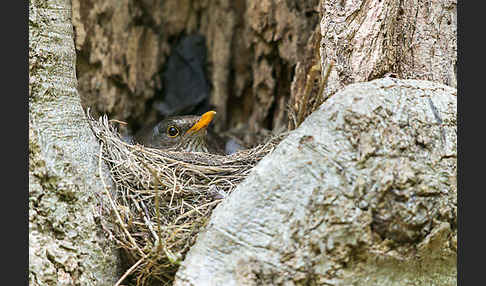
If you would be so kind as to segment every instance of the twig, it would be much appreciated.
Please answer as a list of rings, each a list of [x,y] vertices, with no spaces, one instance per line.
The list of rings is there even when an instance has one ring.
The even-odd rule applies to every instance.
[[[326,70],[323,75],[320,83],[320,87],[318,92],[316,101],[315,101],[312,109],[315,110],[325,101],[326,97],[324,97],[323,93],[326,86],[327,86],[328,80],[330,73],[331,72],[334,65],[334,61],[332,59],[327,66]]]
[[[178,217],[177,218],[174,223],[175,224],[181,219],[188,216],[194,212],[199,212],[198,209],[216,204],[222,201],[221,198],[220,200],[216,200],[206,204],[200,206],[196,208],[193,207],[193,209],[188,211],[185,213],[184,213]]]
[[[109,120],[109,122],[114,122],[124,125],[128,125],[128,123],[126,123],[126,122],[114,119],[110,119],[112,120]]]
[[[145,258],[146,257],[142,257],[124,273],[120,279],[116,282],[114,286],[119,286],[128,275],[135,270],[135,268],[139,266],[143,261]]]
[[[145,168],[147,168],[154,178],[155,180],[155,206],[157,225],[157,230],[158,240],[157,247],[159,250],[162,245],[161,228],[160,217],[159,196],[159,186],[164,184],[162,184],[162,183],[158,177],[156,172],[153,168],[142,161],[142,165],[143,164]]]
[[[99,175],[105,191],[108,197],[113,210],[119,222],[120,226],[128,237],[130,241],[137,249],[140,253],[143,258],[145,256],[144,252],[140,249],[135,241],[129,232],[126,228],[125,225],[122,220],[114,202],[103,178],[103,173],[102,175],[101,169],[103,142],[100,142],[99,164]]]
[[[145,223],[149,229],[153,236],[156,241],[159,238],[153,229],[152,223],[149,218],[150,216],[148,210],[145,205],[142,199],[140,202],[140,203],[144,211],[143,220],[144,218]],[[136,206],[139,207],[137,202],[133,197],[132,199],[133,201]]]
[[[305,118],[307,114],[307,103],[309,95],[310,95],[312,86],[317,74],[320,70],[320,65],[316,64],[309,69],[307,76],[307,78],[302,97],[300,101],[300,104],[297,116],[299,126],[302,123]]]

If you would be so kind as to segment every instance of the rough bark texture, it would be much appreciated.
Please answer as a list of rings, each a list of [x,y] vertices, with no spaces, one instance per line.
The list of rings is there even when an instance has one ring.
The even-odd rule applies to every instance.
[[[29,285],[113,285],[119,275],[117,257],[112,243],[104,237],[100,227],[96,222],[99,218],[99,201],[95,197],[95,193],[102,194],[103,190],[98,173],[97,153],[100,148],[87,124],[76,89],[77,83],[75,72],[75,55],[70,0],[39,1],[31,0],[29,4],[29,252]],[[109,183],[109,177],[104,178]]]
[[[152,21],[145,14],[141,3],[146,1],[117,0],[113,1],[83,1],[73,0],[73,22],[75,29],[75,42],[78,55],[76,65],[79,83],[79,90],[84,107],[92,107],[96,111],[116,114],[115,118],[126,120],[130,118],[138,118],[145,114],[145,102],[154,95],[156,89],[160,87],[160,79],[155,77],[164,61],[168,50],[167,41],[149,26],[144,25],[144,21]],[[177,29],[177,25],[172,24],[168,26]]]
[[[219,130],[238,127],[251,133],[245,140],[252,143],[252,133],[265,129],[282,130],[287,124],[287,104],[292,107],[303,98],[314,99],[319,90],[308,77],[312,66],[322,70],[333,61],[334,66],[324,93],[329,96],[349,84],[368,81],[388,75],[405,79],[421,79],[456,87],[456,0],[355,0],[351,1],[297,0],[166,0],[73,0],[72,10],[77,58],[76,66],[82,105],[130,123],[132,130],[157,120],[157,113],[152,103],[161,96],[163,71],[174,45],[185,35],[196,33],[205,35],[208,52],[207,66],[212,87],[211,100],[218,114],[214,126]],[[247,283],[279,284],[276,274],[294,279],[296,284],[314,281],[318,284],[392,284],[410,280],[418,284],[432,281],[435,272],[441,285],[454,282],[455,264],[455,178],[452,174],[455,164],[455,140],[448,130],[454,129],[455,98],[451,99],[452,89],[428,83],[406,82],[394,83],[390,79],[358,86],[376,92],[365,100],[355,86],[331,98],[309,121],[323,123],[331,139],[324,138],[324,131],[314,130],[313,137],[303,139],[297,146],[322,143],[346,165],[340,173],[334,168],[340,168],[308,150],[284,145],[280,149],[288,155],[276,155],[279,166],[265,163],[276,172],[294,172],[301,161],[292,162],[296,148],[307,161],[317,160],[302,178],[304,192],[297,194],[291,192],[298,183],[271,185],[262,178],[257,189],[268,193],[242,197],[243,205],[258,215],[254,200],[260,200],[262,208],[275,203],[279,208],[268,208],[268,216],[280,219],[279,230],[265,230],[268,224],[246,224],[242,221],[215,218],[216,229],[233,228],[244,234],[253,232],[258,235],[251,238],[235,236],[241,245],[260,247],[262,254],[254,254],[254,247],[242,250],[232,244],[216,251],[216,255],[227,250],[241,259],[214,260],[198,261],[199,253],[211,248],[196,248],[192,259],[185,262],[179,278],[190,281],[200,273],[197,267],[215,266],[214,271],[230,271],[213,277],[243,284],[241,277],[247,277]],[[305,180],[317,183],[321,166],[332,169],[322,171],[330,186],[325,193],[322,185],[312,194]],[[438,124],[426,98],[430,98],[445,122],[443,142],[437,141]],[[358,97],[361,102],[379,105],[369,114],[340,109],[349,107],[365,109],[372,105],[356,106],[351,102]],[[277,231],[264,248],[258,245],[263,233]],[[231,205],[243,217],[247,210],[228,202],[223,208],[228,212]],[[31,56],[31,70],[41,63],[42,56]],[[441,191],[449,186],[454,186],[449,197]],[[318,240],[305,240],[304,236],[315,233]],[[52,88],[39,93],[50,99]],[[355,175],[352,188],[344,188],[350,184],[349,174]],[[281,209],[278,200],[285,201],[289,210]],[[439,265],[437,255],[444,255],[443,263]],[[214,229],[204,235],[212,238]],[[401,103],[389,99],[405,98]],[[304,128],[294,133],[303,136]],[[272,263],[281,267],[276,273]],[[310,83],[310,94],[304,92]],[[275,249],[288,251],[276,254]],[[378,97],[386,93],[391,97]]]
[[[263,128],[276,130],[287,125],[287,104],[293,105],[302,95],[301,91],[306,83],[309,69],[315,64],[325,66],[332,60],[335,64],[325,93],[330,95],[350,83],[366,81],[392,74],[399,78],[430,80],[456,87],[456,0],[411,0],[333,1],[226,0],[211,1],[171,0],[164,1],[148,0],[73,0],[73,21],[76,33],[77,66],[83,106],[92,106],[97,112],[107,113],[113,118],[128,121],[133,128],[155,121],[158,115],[152,105],[153,100],[161,96],[162,84],[161,75],[171,50],[179,38],[186,34],[198,33],[205,36],[208,49],[208,71],[212,86],[211,99],[218,113],[215,129],[223,130],[237,126],[247,126],[252,133]]]
[[[332,0],[330,1],[321,1],[320,10],[322,16],[320,24],[322,38],[321,43],[321,55],[322,65],[326,66],[332,59],[335,63],[335,68],[329,79],[328,93],[332,93],[351,83],[371,80],[390,73],[399,78],[429,80],[445,84],[453,87],[457,86],[456,68],[457,60],[457,43],[456,39],[457,23],[457,0],[439,0],[435,1],[425,0],[375,0],[367,1],[363,0],[351,1]]]
[[[73,22],[75,27],[78,58],[79,91],[83,100],[83,107],[91,106],[98,112],[107,113],[113,118],[124,120],[141,125],[154,121],[157,116],[151,104],[153,99],[159,97],[162,87],[161,74],[172,47],[183,34],[199,33],[206,37],[209,77],[212,84],[211,100],[219,114],[215,124],[216,129],[221,130],[243,124],[249,126],[252,132],[264,128],[280,128],[286,125],[287,118],[286,109],[291,94],[290,85],[296,64],[310,58],[314,59],[317,54],[314,49],[308,53],[302,53],[312,34],[318,35],[318,25],[317,0],[310,1],[238,0],[199,1],[179,0],[158,1],[104,0],[73,0]],[[304,63],[304,72],[311,63]]]
[[[280,144],[272,154],[263,159],[229,197],[215,209],[207,229],[202,232],[177,273],[176,285],[456,285],[457,212],[456,155],[456,89],[447,86],[426,81],[391,79],[387,78],[365,83],[352,84],[332,97],[310,116]]]
[[[252,92],[243,96],[252,96],[249,119],[251,130],[256,132],[258,127],[278,129],[285,125],[287,117],[286,108],[290,98],[290,87],[296,63],[309,62],[309,58],[316,55],[315,51],[306,51],[307,42],[312,42],[311,34],[315,33],[319,17],[316,12],[318,1],[265,1],[253,0],[247,1],[246,18],[248,27],[247,32],[248,42],[252,56],[249,60],[251,64]]]

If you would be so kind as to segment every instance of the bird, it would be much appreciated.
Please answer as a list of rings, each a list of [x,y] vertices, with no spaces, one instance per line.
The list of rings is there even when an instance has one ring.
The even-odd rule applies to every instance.
[[[217,113],[211,110],[200,116],[188,115],[167,117],[153,126],[143,129],[136,134],[134,138],[136,142],[148,147],[171,151],[194,152],[203,152],[223,155],[224,153],[218,138],[212,136],[208,138],[207,128]]]

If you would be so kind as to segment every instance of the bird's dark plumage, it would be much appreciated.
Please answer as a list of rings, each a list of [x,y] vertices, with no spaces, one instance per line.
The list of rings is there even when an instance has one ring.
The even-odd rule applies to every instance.
[[[215,111],[210,111],[200,116],[177,116],[169,117],[156,124],[157,125],[142,130],[135,135],[135,141],[148,147],[168,150],[194,152],[224,153],[220,149],[220,147],[213,144],[208,144],[207,139],[207,127],[216,113]]]

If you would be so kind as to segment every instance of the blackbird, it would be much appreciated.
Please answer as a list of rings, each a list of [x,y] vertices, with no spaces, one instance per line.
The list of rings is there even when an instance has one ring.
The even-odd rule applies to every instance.
[[[154,126],[149,128],[143,129],[135,135],[135,141],[145,146],[160,149],[176,151],[197,152],[204,152],[218,154],[225,154],[218,139],[212,137],[208,139],[207,132],[207,128],[216,113],[215,111],[209,111],[200,116],[192,116],[192,115],[168,117],[158,123]]]

